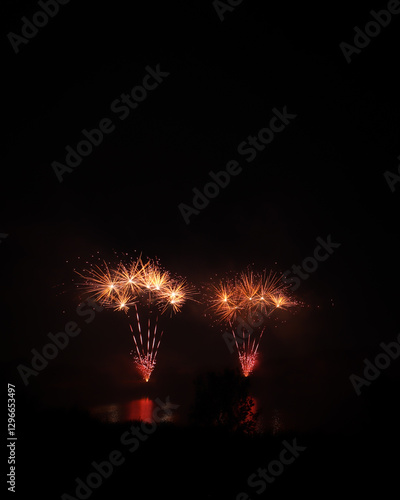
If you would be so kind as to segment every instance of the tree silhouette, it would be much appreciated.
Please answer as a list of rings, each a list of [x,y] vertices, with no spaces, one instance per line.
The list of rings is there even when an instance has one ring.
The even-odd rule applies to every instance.
[[[196,425],[204,427],[215,427],[229,431],[251,433],[255,431],[258,416],[258,412],[253,412],[254,400],[249,394],[249,379],[244,377],[239,371],[230,370],[226,370],[221,373],[209,372],[199,376],[194,380],[195,388],[195,400],[191,415],[191,421]]]

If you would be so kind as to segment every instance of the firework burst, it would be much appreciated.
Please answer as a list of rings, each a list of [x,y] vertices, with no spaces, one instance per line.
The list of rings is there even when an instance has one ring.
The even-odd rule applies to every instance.
[[[238,296],[235,286],[229,281],[225,282],[222,282],[217,285],[213,285],[209,297],[210,309],[215,317],[220,321],[233,321],[240,312]]]
[[[85,281],[79,285],[85,290],[85,293],[104,306],[108,308],[116,296],[116,292],[118,285],[114,270],[111,271],[107,263],[103,260],[103,269],[98,265],[94,265],[88,270],[87,270],[85,275],[77,271],[76,271]]]
[[[184,279],[171,277],[170,273],[162,269],[158,263],[152,260],[144,262],[140,256],[138,259],[125,263],[121,261],[112,266],[104,261],[102,265],[93,265],[81,272],[75,271],[84,281],[78,284],[85,293],[105,307],[114,309],[114,311],[124,311],[129,319],[129,324],[135,347],[134,362],[143,379],[148,382],[156,364],[156,359],[163,332],[158,330],[158,323],[159,315],[169,310],[171,316],[175,313],[180,312],[186,301],[192,298],[194,292],[192,288]]]
[[[180,312],[185,302],[190,298],[192,299],[193,291],[191,287],[183,280],[171,280],[161,289],[158,295],[158,304],[161,308],[161,312],[163,313],[169,310],[171,311],[171,315],[174,313]]]
[[[298,304],[286,295],[280,291],[278,292],[269,296],[269,301],[275,310],[279,308],[283,310],[287,309],[296,305]]]
[[[281,277],[275,273],[254,274],[253,271],[246,271],[234,279],[223,280],[219,283],[208,288],[207,299],[210,313],[218,322],[230,327],[243,373],[246,377],[253,372],[256,363],[260,341],[265,329],[265,319],[271,315],[276,309],[284,310],[297,305],[297,302],[291,299]],[[243,325],[245,319],[252,324],[251,334]]]

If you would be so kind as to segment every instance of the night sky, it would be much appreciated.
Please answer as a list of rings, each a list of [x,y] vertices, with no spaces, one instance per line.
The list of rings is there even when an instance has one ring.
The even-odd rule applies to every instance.
[[[0,232],[0,258],[3,324],[1,357],[6,381],[17,385],[17,394],[36,408],[84,408],[168,395],[181,405],[183,422],[194,399],[193,379],[201,373],[239,367],[236,354],[230,354],[219,329],[209,322],[201,294],[166,324],[157,365],[149,384],[144,384],[136,372],[129,352],[134,348],[125,316],[109,311],[100,312],[90,325],[75,315],[81,297],[73,282],[73,269],[96,253],[110,260],[114,252],[158,258],[165,267],[199,288],[211,278],[252,267],[283,272],[313,255],[319,237],[341,244],[293,293],[304,306],[276,317],[262,339],[259,363],[252,379],[252,392],[266,412],[279,407],[287,430],[353,433],[371,423],[371,415],[392,411],[396,404],[386,395],[398,394],[399,368],[395,361],[360,399],[348,379],[352,373],[362,375],[364,358],[374,360],[381,342],[393,342],[400,332],[398,298],[400,241],[398,220],[400,180],[391,189],[384,172],[400,175],[398,52],[400,14],[394,15],[386,28],[347,62],[339,44],[353,43],[355,25],[362,29],[371,18],[370,10],[387,9],[387,2],[342,2],[316,7],[308,4],[278,5],[247,0],[225,12],[222,22],[211,0],[200,2],[167,2],[129,9],[127,3],[69,2],[16,54],[6,35],[11,31],[20,35],[23,15],[30,19],[39,8],[35,2],[7,2],[7,15],[2,23],[4,48],[3,101],[5,105]],[[16,366],[30,363],[32,348],[42,349],[48,333],[62,331],[67,322],[77,320],[83,332],[25,387]],[[66,146],[74,148],[83,138],[82,129],[93,130],[107,117],[115,127],[60,183],[51,165],[55,161],[65,164]],[[194,187],[202,192],[211,172],[220,172],[233,159],[242,169],[187,225],[178,207],[182,203],[192,205]],[[123,121],[111,104],[144,80],[150,66],[168,74]],[[239,145],[269,125],[274,110],[296,115],[252,161],[238,151]]]

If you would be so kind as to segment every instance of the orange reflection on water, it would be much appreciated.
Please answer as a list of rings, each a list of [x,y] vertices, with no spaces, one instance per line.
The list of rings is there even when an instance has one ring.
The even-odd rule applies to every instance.
[[[103,422],[113,423],[122,422],[133,420],[140,420],[144,422],[153,422],[153,412],[155,405],[151,399],[147,398],[143,398],[141,399],[135,400],[125,403],[104,405],[95,407],[90,409],[91,414]]]
[[[253,417],[253,413],[254,415],[258,409],[258,402],[256,398],[252,396],[248,396],[250,401],[253,405],[251,409],[251,413],[248,413],[245,420],[247,421],[251,421]]]
[[[127,420],[141,420],[145,422],[153,422],[153,417],[154,403],[151,399],[147,398],[143,398],[138,400],[134,400],[128,403],[126,408],[127,414]]]

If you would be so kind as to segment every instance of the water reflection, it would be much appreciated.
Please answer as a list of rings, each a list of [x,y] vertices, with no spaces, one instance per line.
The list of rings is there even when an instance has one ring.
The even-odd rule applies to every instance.
[[[126,403],[98,406],[91,409],[91,414],[102,422],[109,423],[119,423],[134,420],[140,420],[144,422],[153,422],[153,413],[155,406],[154,401],[148,398],[141,398],[143,399],[133,400]]]
[[[272,431],[273,435],[277,434],[283,430],[283,425],[282,416],[280,411],[274,408],[273,413],[271,419],[272,427]]]
[[[156,402],[148,397],[129,401],[124,403],[104,405],[91,408],[90,413],[96,418],[105,423],[121,423],[134,420],[141,421],[148,423],[155,421],[182,423],[185,418],[175,410],[167,412],[162,410],[160,406],[160,402]],[[283,412],[279,409],[266,407],[258,397],[250,396],[253,405],[250,411],[254,414],[259,412],[255,427],[256,433],[270,432],[275,435],[280,433],[285,430],[285,420]],[[247,414],[247,419],[251,420],[252,416]]]
[[[256,422],[255,431],[259,433],[270,432],[274,435],[277,435],[285,430],[284,419],[284,415],[282,411],[275,407],[270,407],[258,397],[250,396],[250,400],[253,405],[251,411],[253,415],[257,415]],[[252,419],[252,415],[248,415],[246,419],[250,421]]]

